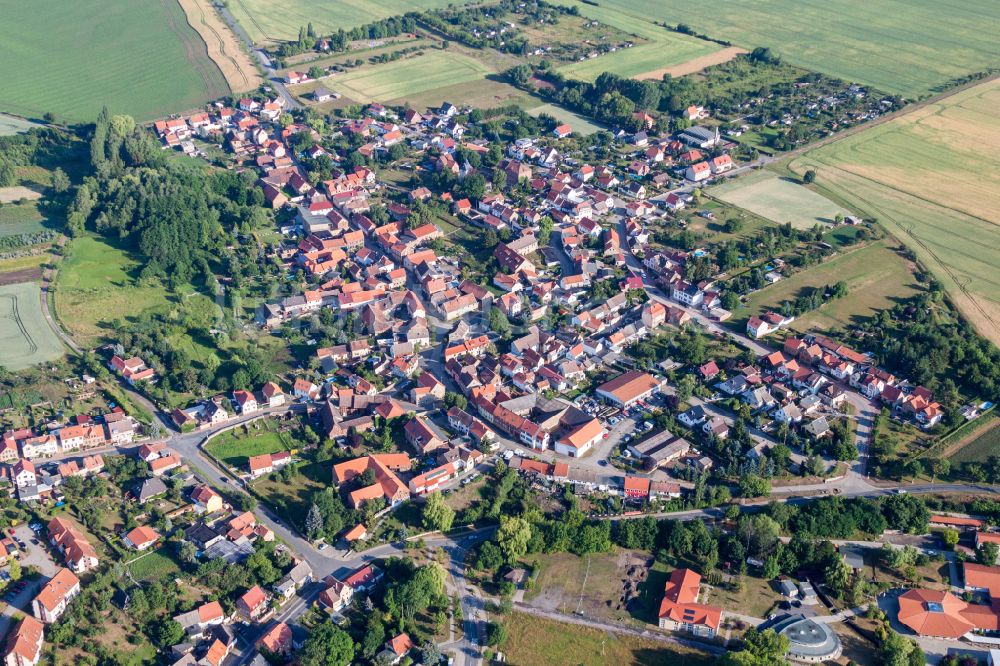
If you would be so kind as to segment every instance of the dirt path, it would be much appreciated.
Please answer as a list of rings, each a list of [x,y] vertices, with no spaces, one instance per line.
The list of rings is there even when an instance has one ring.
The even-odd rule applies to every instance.
[[[204,0],[177,0],[184,11],[189,24],[196,30],[206,44],[208,55],[219,68],[233,92],[243,92],[255,89],[263,80],[248,54],[242,49],[239,41],[224,23],[216,11]]]
[[[655,70],[632,77],[639,80],[662,80],[664,74],[668,74],[673,77],[678,77],[698,72],[708,67],[728,62],[738,55],[748,53],[746,49],[738,47],[727,47],[711,53],[670,67]]]

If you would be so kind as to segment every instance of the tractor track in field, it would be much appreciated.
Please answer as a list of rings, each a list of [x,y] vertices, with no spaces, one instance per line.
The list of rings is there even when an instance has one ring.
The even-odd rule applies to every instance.
[[[203,54],[222,75],[221,69],[209,57],[207,47],[195,28],[188,22],[188,26],[198,35],[198,41],[204,48],[204,54],[185,35],[172,14],[172,6],[178,7],[185,17],[185,22],[188,21],[186,13],[177,0],[159,0],[167,19],[167,28],[174,33],[184,49],[186,59],[201,79],[208,99],[214,99],[230,92],[227,85],[225,91],[219,92],[210,74],[206,69]]]
[[[28,346],[29,354],[34,354],[38,352],[38,347],[31,335],[25,326],[20,316],[18,306],[18,299],[16,295],[10,294],[5,294],[2,297],[10,302],[10,314],[4,317],[10,319],[14,322],[23,338],[24,338]]]

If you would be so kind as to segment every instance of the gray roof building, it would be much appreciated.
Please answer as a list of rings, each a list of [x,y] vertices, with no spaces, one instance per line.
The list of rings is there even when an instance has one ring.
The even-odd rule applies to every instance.
[[[774,629],[778,634],[786,636],[789,640],[789,651],[787,655],[792,661],[808,663],[836,660],[842,655],[842,645],[838,635],[834,632],[828,623],[815,621],[800,614],[793,614],[780,617],[769,628]]]

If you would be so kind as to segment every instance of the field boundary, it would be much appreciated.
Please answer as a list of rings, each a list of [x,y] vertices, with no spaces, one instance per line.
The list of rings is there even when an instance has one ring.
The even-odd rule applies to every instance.
[[[944,444],[945,448],[941,451],[940,456],[948,458],[956,454],[997,425],[1000,420],[993,407],[974,419],[960,426],[940,439],[938,444]]]
[[[190,26],[201,38],[205,45],[208,56],[217,66],[226,80],[231,92],[245,92],[255,89],[264,79],[250,57],[241,46],[239,39],[221,19],[212,6],[205,6],[205,0],[176,0],[184,12]]]
[[[694,58],[684,63],[643,73],[631,78],[639,80],[650,80],[661,81],[664,75],[668,74],[672,77],[679,77],[700,72],[709,67],[729,62],[740,55],[750,53],[746,49],[736,46],[729,46],[703,56]]]
[[[194,71],[202,81],[208,100],[219,98],[231,92],[225,74],[211,55],[208,45],[198,30],[191,22],[190,18],[179,0],[159,0],[167,19],[167,27],[175,36],[185,53],[185,59]],[[187,24],[197,36],[196,40],[186,38],[171,14],[171,3],[179,8]],[[225,82],[227,90],[223,91],[217,90],[208,67],[214,67]],[[198,54],[198,43],[205,53]],[[204,58],[199,57],[204,54]]]

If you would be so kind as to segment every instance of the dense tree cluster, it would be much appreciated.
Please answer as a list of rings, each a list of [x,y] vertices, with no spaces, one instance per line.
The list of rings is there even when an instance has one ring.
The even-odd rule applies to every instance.
[[[933,282],[928,292],[919,294],[889,310],[883,311],[869,321],[859,326],[862,347],[872,352],[882,367],[956,400],[955,387],[967,396],[992,399],[1000,395],[1000,349],[976,333],[972,326],[944,305],[944,295],[941,286]],[[941,396],[936,398],[944,404]]]

